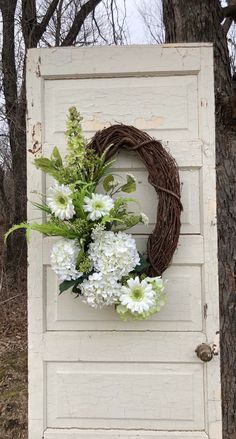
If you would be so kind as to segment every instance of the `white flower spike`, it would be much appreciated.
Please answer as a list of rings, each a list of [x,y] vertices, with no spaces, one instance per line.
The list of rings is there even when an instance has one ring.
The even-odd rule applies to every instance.
[[[48,191],[47,202],[48,207],[49,207],[54,215],[58,218],[62,220],[66,220],[70,219],[75,215],[75,211],[72,200],[72,192],[68,186],[64,185],[60,185],[56,183],[54,186],[50,187]]]

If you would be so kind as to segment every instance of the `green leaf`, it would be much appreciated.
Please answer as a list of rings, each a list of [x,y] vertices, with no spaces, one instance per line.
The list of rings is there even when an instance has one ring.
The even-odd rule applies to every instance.
[[[77,235],[76,231],[71,228],[64,222],[56,223],[52,221],[51,223],[50,221],[41,224],[35,223],[31,224],[29,227],[33,230],[37,231],[45,235],[50,236],[61,236],[69,239],[73,239],[77,237]]]
[[[50,222],[40,223],[33,223],[31,224],[23,223],[16,225],[12,226],[5,235],[5,241],[11,233],[19,229],[26,229],[27,237],[28,239],[30,231],[37,231],[47,236],[61,236],[69,239],[73,239],[78,238],[79,234],[76,230],[72,228],[72,225],[66,224],[66,223],[62,221],[58,222],[48,221]]]
[[[61,167],[63,165],[62,158],[59,151],[57,147],[54,147],[53,151],[51,155],[51,161],[55,161],[54,162],[57,167]]]
[[[30,226],[26,223],[21,223],[19,224],[13,225],[4,235],[4,239],[5,243],[10,234],[17,230],[22,229],[28,229],[29,227]]]
[[[63,178],[62,173],[60,168],[58,169],[55,164],[55,162],[45,157],[39,157],[41,158],[36,158],[34,161],[34,165],[35,165],[37,169],[39,169],[44,172],[50,175],[55,178],[58,182],[62,183],[63,182]]]
[[[126,206],[129,202],[133,202],[138,204],[137,200],[133,198],[123,197],[119,197],[115,200],[114,205],[114,210],[116,210],[123,206]]]
[[[50,214],[51,213],[51,209],[45,204],[41,204],[36,202],[32,202],[32,205],[36,207],[36,208],[41,210],[42,211]]]
[[[78,256],[77,257],[76,263],[76,267],[78,267],[81,261],[84,257],[85,253],[84,254],[84,249],[81,249],[79,252]]]
[[[106,192],[109,192],[111,190],[112,186],[112,184],[114,181],[115,180],[113,175],[109,174],[104,178],[103,183],[103,187]]]
[[[131,193],[136,191],[136,182],[134,178],[132,176],[128,175],[127,176],[127,183],[121,186],[120,190],[127,193]]]
[[[144,255],[143,255],[139,253],[140,259],[140,264],[135,267],[134,271],[138,273],[145,271],[150,265]]]
[[[138,215],[124,214],[119,221],[123,223],[123,225],[119,226],[114,228],[113,231],[117,232],[118,231],[123,231],[127,229],[129,229],[140,223],[140,215]]]
[[[76,282],[76,280],[74,280],[68,281],[66,280],[62,282],[59,286],[59,292],[60,290],[59,294],[61,294],[65,291],[74,286]]]
[[[47,171],[53,168],[53,166],[52,161],[49,159],[45,157],[39,157],[34,160],[34,163],[37,169],[40,169],[45,172],[49,172]]]

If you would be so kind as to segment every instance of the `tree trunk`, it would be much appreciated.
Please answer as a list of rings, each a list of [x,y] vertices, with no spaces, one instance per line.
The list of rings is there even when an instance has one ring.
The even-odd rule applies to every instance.
[[[236,244],[236,186],[235,182],[236,172],[236,124],[231,105],[233,94],[230,72],[230,60],[228,51],[226,34],[221,24],[222,12],[219,1],[215,0],[163,0],[163,12],[166,31],[166,42],[170,43],[177,42],[214,42],[214,50],[215,93],[216,101],[216,157],[217,191],[218,244],[219,267],[221,338],[222,401],[223,421],[223,439],[236,439],[236,286],[235,282],[236,266],[235,248]]]

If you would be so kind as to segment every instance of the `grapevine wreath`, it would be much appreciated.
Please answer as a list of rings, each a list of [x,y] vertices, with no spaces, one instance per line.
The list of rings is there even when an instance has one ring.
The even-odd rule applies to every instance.
[[[70,289],[86,303],[95,308],[113,305],[120,317],[124,320],[128,319],[139,320],[146,319],[159,311],[166,301],[165,286],[161,276],[170,263],[178,242],[180,230],[180,216],[182,207],[180,199],[180,185],[178,169],[175,161],[159,142],[135,127],[120,124],[114,125],[97,132],[89,143],[83,136],[81,124],[82,118],[75,107],[71,107],[67,119],[67,154],[64,160],[55,146],[50,158],[43,157],[35,158],[34,163],[37,168],[53,177],[55,182],[48,190],[47,195],[41,194],[42,201],[33,205],[44,213],[44,223],[22,223],[14,226],[7,232],[6,237],[12,232],[21,228],[26,229],[27,237],[33,229],[47,236],[56,236],[61,238],[52,245],[51,258],[51,266],[61,282],[59,286],[60,293]],[[139,203],[136,199],[126,195],[136,191],[136,178],[132,175],[127,173],[125,181],[112,174],[111,169],[116,154],[123,148],[136,152],[148,170],[148,181],[155,189],[158,196],[157,220],[154,230],[147,240],[147,255],[140,254],[137,249],[135,240],[131,234],[125,232],[140,223],[148,224],[148,217],[143,213],[137,214],[130,210],[133,203]],[[101,182],[103,186],[103,193],[98,193],[98,186]]]

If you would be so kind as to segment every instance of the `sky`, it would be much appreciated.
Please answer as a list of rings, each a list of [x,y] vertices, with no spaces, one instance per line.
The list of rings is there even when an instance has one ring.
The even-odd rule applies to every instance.
[[[137,6],[140,6],[141,2],[140,0],[126,0],[127,16],[127,23],[130,33],[131,43],[135,44],[140,43],[144,43],[145,41],[144,24],[143,26],[142,20],[139,13],[138,14]]]

